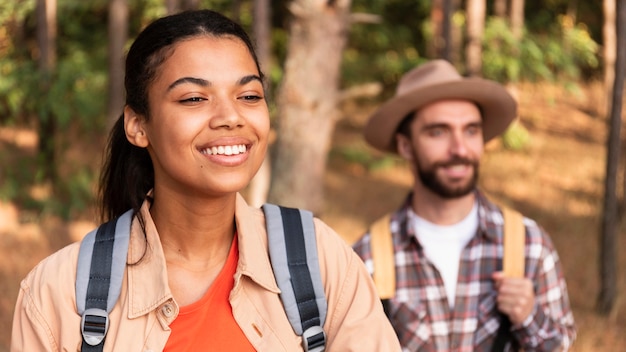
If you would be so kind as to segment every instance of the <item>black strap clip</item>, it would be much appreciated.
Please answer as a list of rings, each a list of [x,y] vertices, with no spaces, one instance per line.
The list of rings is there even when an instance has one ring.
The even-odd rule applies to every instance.
[[[81,330],[84,341],[91,346],[95,346],[101,343],[104,339],[108,330],[109,324],[109,317],[107,312],[101,309],[95,308],[91,308],[86,310],[82,316],[81,323]]]

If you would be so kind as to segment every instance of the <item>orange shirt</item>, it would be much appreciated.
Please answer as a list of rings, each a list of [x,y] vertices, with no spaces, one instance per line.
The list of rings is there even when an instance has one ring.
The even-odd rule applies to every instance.
[[[234,276],[239,258],[237,236],[235,234],[228,257],[220,273],[202,298],[194,303],[180,308],[179,316],[169,325],[172,331],[165,347],[164,351],[199,351],[203,350],[214,351],[255,351],[234,318],[229,301],[229,295],[234,285]]]

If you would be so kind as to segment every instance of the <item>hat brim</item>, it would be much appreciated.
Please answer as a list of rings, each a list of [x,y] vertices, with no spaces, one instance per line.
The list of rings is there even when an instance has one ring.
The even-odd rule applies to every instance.
[[[400,96],[396,96],[385,103],[372,115],[364,129],[364,136],[366,141],[375,148],[397,154],[395,139],[395,134],[400,123],[409,113],[415,111],[428,104],[443,99],[460,99],[472,101],[480,107],[483,120],[483,137],[485,142],[504,132],[511,122],[515,119],[517,112],[517,103],[504,87],[492,81],[478,78],[468,78],[460,80],[453,81],[430,86],[426,88],[416,89]]]

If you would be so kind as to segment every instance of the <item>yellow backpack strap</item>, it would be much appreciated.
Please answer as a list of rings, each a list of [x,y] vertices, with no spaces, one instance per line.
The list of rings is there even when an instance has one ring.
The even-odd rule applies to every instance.
[[[396,284],[394,252],[393,242],[390,229],[390,214],[387,214],[380,218],[372,225],[370,230],[371,242],[371,253],[374,266],[373,279],[379,295],[380,299],[389,299],[395,296],[395,292]]]
[[[525,267],[525,227],[523,223],[523,216],[518,212],[507,207],[502,206],[503,218],[504,218],[503,271],[507,277],[522,278],[524,277]]]

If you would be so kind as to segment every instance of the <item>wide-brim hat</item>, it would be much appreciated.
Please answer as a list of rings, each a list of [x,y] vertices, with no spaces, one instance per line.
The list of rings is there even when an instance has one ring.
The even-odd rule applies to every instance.
[[[483,121],[483,137],[485,142],[504,132],[517,115],[517,103],[504,87],[496,82],[479,78],[463,78],[450,63],[444,60],[434,60],[415,68],[404,75],[399,82],[395,96],[386,102],[376,111],[370,117],[364,129],[365,140],[374,147],[381,150],[397,153],[396,147],[395,136],[399,125],[408,114],[415,111],[428,104],[443,99],[460,99],[472,101],[479,106]]]

